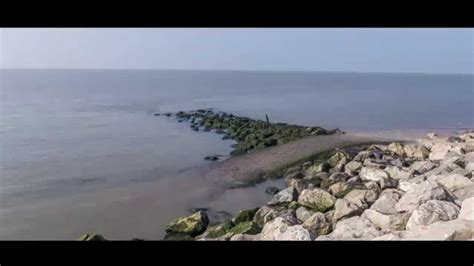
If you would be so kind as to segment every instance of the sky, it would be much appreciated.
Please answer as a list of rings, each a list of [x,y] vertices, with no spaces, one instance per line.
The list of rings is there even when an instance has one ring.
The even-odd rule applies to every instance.
[[[474,29],[470,28],[427,28],[423,29],[405,28],[211,28],[43,28],[36,29],[18,28],[2,28],[0,32],[0,68],[68,68],[119,69],[167,69],[303,71],[385,72],[424,73],[474,73]]]

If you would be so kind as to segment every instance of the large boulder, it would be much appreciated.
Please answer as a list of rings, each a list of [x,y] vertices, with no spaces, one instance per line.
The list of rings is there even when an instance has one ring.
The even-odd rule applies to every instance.
[[[389,177],[389,175],[384,170],[375,168],[363,167],[360,171],[359,175],[361,179],[367,181],[367,180],[372,181],[380,182],[381,180],[390,178]]]
[[[374,202],[370,208],[371,209],[383,214],[395,214],[398,212],[395,207],[399,200],[405,192],[395,189],[385,189],[380,195],[378,199]]]
[[[430,200],[436,199],[437,200],[445,200],[449,199],[449,195],[440,185],[433,181],[427,180],[413,187],[406,192],[400,199],[396,205],[397,212],[411,212],[417,208],[422,204]]]
[[[460,209],[459,219],[465,220],[469,221],[474,222],[474,197],[470,197],[472,198],[467,199],[462,202],[461,211]]]
[[[438,142],[440,143],[435,143],[431,148],[430,154],[429,155],[429,159],[433,161],[438,161],[443,159],[447,153],[453,150],[455,150],[453,146],[454,145],[448,144],[450,143]]]
[[[205,231],[206,228],[209,223],[208,215],[203,211],[199,211],[187,217],[182,217],[178,218],[167,225],[165,230],[168,235],[188,235],[192,237],[196,236]]]
[[[376,201],[378,197],[378,193],[376,190],[370,189],[354,189],[344,196],[344,199],[350,203],[354,204],[360,208],[364,209],[368,208]]]
[[[449,174],[451,175],[440,176],[435,179],[438,183],[451,192],[453,192],[466,186],[472,185],[473,183],[470,179],[464,176],[457,174]]]
[[[453,193],[457,199],[463,201],[469,198],[474,197],[474,184],[470,184],[470,185],[462,187],[463,188],[458,189]]]
[[[459,215],[460,210],[458,206],[451,202],[436,200],[430,200],[425,203],[421,205],[416,209],[412,213],[407,223],[407,230],[412,230],[421,227],[423,228],[429,225],[439,221],[448,221],[456,219]]]
[[[422,160],[426,159],[429,155],[430,151],[425,147],[420,145],[409,144],[404,146],[404,149],[406,156]]]
[[[289,187],[277,193],[268,204],[269,205],[277,205],[282,204],[289,203],[297,199],[298,195],[298,194],[297,190],[293,187]]]
[[[324,212],[334,206],[336,198],[326,191],[322,189],[316,188],[311,190],[307,189],[303,190],[299,196],[298,201],[301,205],[320,212]]]
[[[340,220],[346,218],[362,214],[365,208],[365,206],[361,206],[348,201],[344,199],[337,199],[336,203],[335,204],[335,209],[334,214],[332,218],[332,222],[335,223]]]
[[[359,162],[363,162],[365,159],[369,158],[369,157],[371,153],[370,151],[362,150],[364,151],[360,151],[354,158],[353,161]]]
[[[423,174],[435,168],[436,166],[437,165],[432,162],[428,161],[416,161],[410,165],[410,169],[419,173],[419,174]]]
[[[262,230],[260,237],[261,240],[304,240],[308,241],[312,239],[310,234],[308,230],[301,225],[296,224],[296,222],[289,220],[284,217],[277,217],[277,218],[265,224]]]
[[[332,233],[318,237],[317,240],[369,240],[375,238],[384,234],[382,231],[369,221],[367,219],[357,216],[339,221],[336,225]]]
[[[411,178],[413,175],[414,171],[410,169],[403,169],[399,167],[395,166],[387,166],[384,170],[389,176],[390,178],[398,180],[405,180]]]
[[[316,212],[311,216],[302,224],[303,228],[307,229],[312,235],[314,237],[321,235],[325,235],[331,232],[331,221],[327,220],[325,215],[324,214],[320,212]]]
[[[347,163],[344,168],[345,173],[346,173],[351,176],[358,174],[358,173],[362,166],[362,162],[352,161],[348,163]]]
[[[400,180],[399,182],[398,189],[402,191],[406,192],[410,190],[415,188],[418,185],[426,181],[426,177],[420,175],[418,176],[417,176],[407,180]]]
[[[407,213],[384,214],[371,209],[367,209],[369,210],[365,210],[361,217],[368,219],[371,222],[378,227],[382,229],[395,230],[404,230],[407,222],[411,214]]]

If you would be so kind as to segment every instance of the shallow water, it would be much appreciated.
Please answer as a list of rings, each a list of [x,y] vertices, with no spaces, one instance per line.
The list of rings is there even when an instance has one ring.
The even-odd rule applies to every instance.
[[[233,194],[206,182],[199,182],[192,169],[210,164],[202,159],[209,154],[229,154],[231,141],[222,141],[221,136],[209,133],[192,131],[187,123],[178,123],[171,118],[154,117],[152,113],[213,107],[240,115],[263,119],[266,112],[272,121],[321,126],[355,132],[371,131],[381,135],[413,133],[417,135],[430,131],[449,131],[466,127],[474,127],[474,99],[473,76],[463,75],[368,74],[340,73],[168,71],[54,70],[1,70],[0,78],[0,238],[70,239],[89,230],[107,232],[106,236],[119,238],[139,236],[145,238],[160,237],[164,224],[177,215],[181,215],[198,203],[213,205],[220,209],[232,211],[245,206],[251,207],[267,200],[268,196],[260,190],[249,189]]]

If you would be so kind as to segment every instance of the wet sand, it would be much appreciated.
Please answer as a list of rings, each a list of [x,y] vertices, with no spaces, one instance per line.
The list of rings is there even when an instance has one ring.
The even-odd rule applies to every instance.
[[[39,201],[0,203],[0,239],[9,240],[60,240],[75,239],[87,232],[98,232],[110,239],[124,240],[136,237],[158,240],[163,238],[166,224],[176,217],[188,214],[191,208],[204,207],[216,211],[225,211],[233,214],[240,209],[261,206],[273,197],[263,192],[266,187],[272,185],[283,188],[283,180],[269,180],[251,187],[229,189],[230,185],[253,178],[254,172],[271,171],[284,165],[289,165],[314,154],[338,147],[355,145],[360,143],[389,141],[390,139],[367,135],[346,134],[338,136],[322,136],[310,137],[243,156],[235,157],[228,160],[185,171],[176,176],[171,176],[152,182],[142,182],[122,187],[105,189],[70,197],[64,196]]]

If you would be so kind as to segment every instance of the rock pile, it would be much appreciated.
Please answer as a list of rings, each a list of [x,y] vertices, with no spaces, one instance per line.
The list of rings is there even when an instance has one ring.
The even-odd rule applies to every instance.
[[[472,240],[474,236],[474,183],[472,178],[474,169],[474,132],[468,132],[447,138],[438,137],[434,134],[412,143],[392,143],[388,145],[374,145],[362,147],[356,152],[341,150],[334,151],[326,161],[314,164],[309,162],[288,169],[284,176],[288,187],[275,194],[268,204],[259,208],[241,211],[234,218],[209,227],[204,212],[199,212],[172,222],[167,229],[170,239],[227,240],[420,240]],[[202,122],[208,126],[210,122]]]

